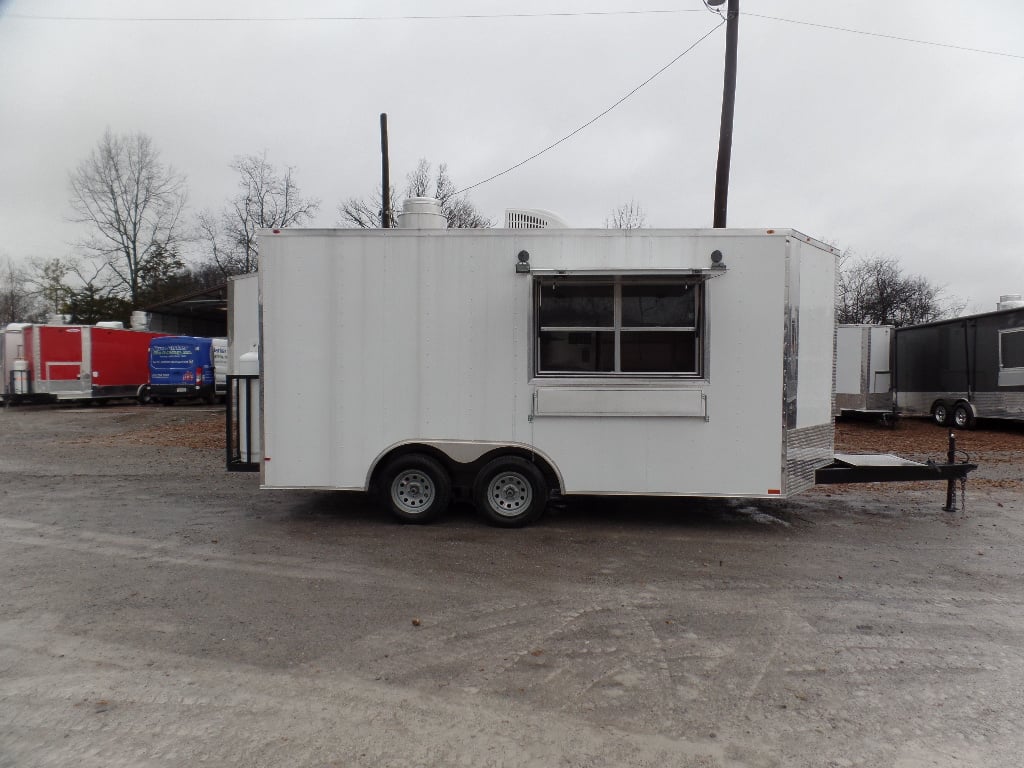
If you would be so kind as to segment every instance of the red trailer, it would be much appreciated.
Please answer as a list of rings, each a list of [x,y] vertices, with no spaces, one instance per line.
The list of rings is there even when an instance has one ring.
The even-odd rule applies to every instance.
[[[148,352],[150,339],[166,334],[112,327],[79,325],[23,325],[14,333],[4,334],[4,357],[6,361],[3,386],[4,399],[13,402],[49,402],[65,400],[93,400],[132,397],[145,398],[148,381]]]

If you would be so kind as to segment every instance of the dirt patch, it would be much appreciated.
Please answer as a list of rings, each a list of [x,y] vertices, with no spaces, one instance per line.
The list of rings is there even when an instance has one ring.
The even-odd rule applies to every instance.
[[[956,431],[957,460],[977,464],[979,468],[969,475],[969,487],[975,491],[982,490],[1024,489],[1024,424],[1012,422],[985,422],[978,429]],[[949,431],[925,419],[900,419],[892,429],[877,423],[857,421],[839,421],[836,426],[836,450],[857,453],[891,453],[921,461],[931,459],[941,463],[946,461]],[[877,485],[877,492],[884,495],[933,487],[936,483],[895,483]]]
[[[70,445],[88,445],[106,447],[111,447],[139,445],[219,450],[225,450],[225,416],[221,413],[210,413],[197,418],[181,419],[166,423],[156,424],[144,422],[130,429],[110,434],[83,437],[66,441]]]
[[[855,421],[839,421],[836,425],[836,449],[842,451],[879,452],[902,454],[946,454],[948,430],[923,419],[899,419],[894,427],[887,427],[875,422]],[[968,452],[1013,452],[1019,461],[1024,448],[1024,425],[1012,423],[988,423],[976,430],[955,431],[958,448]]]

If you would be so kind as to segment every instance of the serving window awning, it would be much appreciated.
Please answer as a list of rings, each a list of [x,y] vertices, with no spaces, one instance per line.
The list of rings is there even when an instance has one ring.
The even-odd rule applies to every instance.
[[[706,279],[719,276],[727,272],[727,268],[723,266],[711,268],[647,268],[641,267],[586,269],[576,268],[532,268],[531,273],[536,276],[547,277],[572,276],[614,277],[618,276],[643,278],[650,277],[669,276],[673,277],[692,276]]]

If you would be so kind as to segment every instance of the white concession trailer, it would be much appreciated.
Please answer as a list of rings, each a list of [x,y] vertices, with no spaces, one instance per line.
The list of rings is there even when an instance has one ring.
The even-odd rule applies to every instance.
[[[254,457],[264,488],[375,490],[395,515],[406,521],[425,521],[442,512],[455,492],[469,493],[478,509],[494,523],[516,527],[537,518],[552,495],[621,494],[774,498],[791,496],[815,484],[815,471],[833,462],[835,249],[793,230],[311,229],[260,232],[258,422],[260,455]]]

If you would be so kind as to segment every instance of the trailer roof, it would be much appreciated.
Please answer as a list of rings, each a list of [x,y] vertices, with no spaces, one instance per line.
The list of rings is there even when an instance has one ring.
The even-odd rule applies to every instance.
[[[994,317],[1000,317],[1012,315],[1016,313],[1020,314],[1024,319],[1024,307],[1015,307],[1001,310],[997,310],[969,315],[962,315],[962,316],[895,328],[897,332],[914,329],[947,325],[959,323],[966,321]]]
[[[568,228],[532,228],[514,229],[494,227],[490,228],[455,229],[409,229],[393,228],[389,229],[343,228],[309,228],[261,229],[258,233],[259,237],[490,237],[507,237],[520,236],[562,238],[574,235],[645,238],[690,236],[703,238],[758,237],[792,237],[838,256],[839,250],[829,244],[790,228],[653,228],[631,229],[589,228],[576,229]]]

